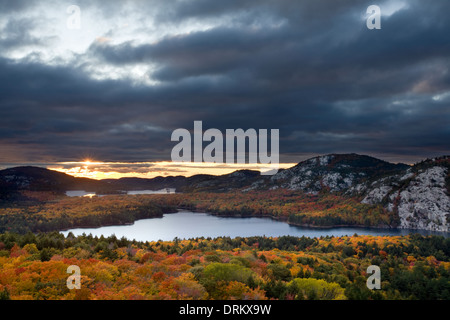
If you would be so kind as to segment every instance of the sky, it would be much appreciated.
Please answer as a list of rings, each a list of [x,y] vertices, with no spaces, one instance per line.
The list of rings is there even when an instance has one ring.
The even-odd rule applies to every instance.
[[[280,167],[288,167],[313,156],[335,153],[356,153],[369,155],[392,162],[414,163],[426,158],[450,154],[450,18],[450,1],[446,0],[305,0],[301,1],[285,0],[159,0],[59,1],[3,0],[0,4],[0,168],[31,164],[55,169],[75,175],[95,178],[128,176],[189,175],[196,173],[223,173],[247,166],[203,163],[183,164],[171,162],[171,151],[177,142],[171,141],[171,133],[180,127],[193,131],[194,121],[202,121],[204,129],[279,129]],[[367,29],[367,7],[377,5],[381,10],[381,29]]]

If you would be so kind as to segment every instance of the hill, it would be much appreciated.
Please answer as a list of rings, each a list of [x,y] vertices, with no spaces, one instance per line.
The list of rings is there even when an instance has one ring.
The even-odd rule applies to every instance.
[[[400,220],[400,227],[448,232],[450,223],[450,157],[446,156],[425,160],[412,166],[404,164],[393,164],[370,156],[354,154],[330,154],[309,159],[301,162],[291,168],[283,170],[272,176],[261,176],[258,171],[242,170],[220,176],[208,175],[157,177],[152,179],[130,178],[99,180],[78,178],[54,171],[36,167],[18,167],[0,171],[0,200],[15,200],[22,190],[37,191],[50,191],[62,193],[68,190],[82,190],[100,193],[113,193],[125,190],[158,190],[166,188],[174,188],[178,192],[220,192],[239,191],[243,192],[282,189],[291,190],[313,195],[324,192],[337,194],[342,197],[357,199],[363,204],[382,205],[385,209],[398,215]]]
[[[301,190],[310,193],[316,193],[324,189],[334,192],[343,191],[364,181],[369,181],[383,176],[390,175],[406,170],[410,167],[405,164],[393,164],[370,156],[354,154],[329,154],[331,155],[319,156],[303,161],[291,168],[281,171],[265,180],[260,180],[253,184],[251,188],[284,188],[294,190]]]
[[[63,193],[68,190],[84,190],[93,192],[102,190],[104,191],[114,189],[108,183],[86,178],[78,178],[59,172],[38,167],[28,166],[4,169],[0,171],[0,200],[16,200],[21,198],[21,191],[49,191],[57,193]]]

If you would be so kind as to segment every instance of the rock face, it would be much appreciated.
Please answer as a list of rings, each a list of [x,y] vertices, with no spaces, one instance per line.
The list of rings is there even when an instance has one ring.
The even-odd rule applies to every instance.
[[[394,211],[398,213],[400,220],[400,228],[419,229],[436,231],[449,232],[450,219],[449,170],[447,165],[434,164],[431,162],[424,167],[420,168],[413,167],[405,172],[403,175],[396,175],[374,182],[368,187],[363,187],[365,196],[361,203],[374,204],[382,203],[390,211]]]
[[[352,154],[346,155],[330,155],[313,158],[302,162],[292,168],[282,171],[271,177],[269,181],[257,181],[247,189],[284,188],[315,194],[324,189],[334,192],[339,192],[349,196],[357,196],[362,198],[362,203],[369,204],[382,204],[387,210],[396,212],[400,219],[400,228],[418,229],[449,232],[450,218],[450,157],[442,157],[424,161],[413,166],[388,163],[371,157]]]
[[[398,214],[401,228],[419,229],[449,232],[450,216],[450,156],[426,160],[412,166],[401,164],[394,164],[368,156],[353,154],[331,154],[313,158],[303,161],[291,168],[283,170],[272,176],[261,176],[258,171],[243,170],[222,176],[200,175],[189,177],[159,177],[151,179],[127,178],[116,180],[97,181],[81,178],[76,178],[42,168],[28,167],[13,168],[0,171],[0,199],[7,199],[10,192],[17,189],[38,190],[80,190],[100,189],[129,190],[174,188],[183,192],[243,190],[243,192],[251,190],[270,190],[282,188],[316,194],[323,190],[360,198],[363,204],[381,204],[388,210]]]
[[[292,168],[280,172],[271,177],[270,183],[279,187],[294,190],[301,190],[310,193],[316,193],[325,188],[332,192],[338,192],[345,191],[358,185],[369,179],[374,179],[383,175],[401,172],[407,169],[409,166],[402,164],[392,164],[372,157],[353,154],[337,155],[339,154],[331,154],[310,159],[302,162]]]
[[[428,169],[420,173],[412,180],[406,189],[398,192],[398,201],[397,208],[401,221],[401,227],[406,228],[434,230],[437,231],[449,231],[450,210],[450,198],[446,192],[446,185],[445,181],[447,174],[446,168],[436,166]]]

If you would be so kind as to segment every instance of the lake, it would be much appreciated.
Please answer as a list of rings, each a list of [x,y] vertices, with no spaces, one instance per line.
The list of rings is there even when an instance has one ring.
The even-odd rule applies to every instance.
[[[175,188],[164,188],[166,189],[156,190],[142,190],[124,191],[123,194],[130,195],[151,194],[171,194],[175,193]],[[85,197],[104,196],[100,194],[98,195],[94,192],[89,192],[82,190],[69,190],[71,191],[66,191],[66,195],[70,197]]]
[[[61,232],[66,236],[70,231],[76,236],[84,233],[99,237],[102,235],[106,237],[114,234],[118,238],[124,237],[131,240],[134,239],[140,241],[157,241],[159,240],[170,241],[177,237],[180,239],[186,239],[200,237],[216,237],[227,236],[232,238],[237,237],[263,236],[272,237],[287,235],[302,237],[339,236],[352,235],[356,233],[360,235],[406,235],[412,233],[419,233],[424,235],[433,234],[443,235],[449,237],[448,233],[431,232],[418,230],[400,229],[356,228],[349,227],[331,228],[311,228],[292,226],[284,222],[274,220],[270,218],[261,218],[253,217],[249,218],[231,217],[220,217],[205,213],[201,213],[186,211],[179,211],[178,213],[166,214],[161,218],[156,218],[137,220],[133,225],[112,226],[108,226],[97,228],[80,228],[67,230]]]

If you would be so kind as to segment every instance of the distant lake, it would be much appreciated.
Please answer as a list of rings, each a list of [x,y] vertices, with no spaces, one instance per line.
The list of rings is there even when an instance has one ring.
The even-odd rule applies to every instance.
[[[134,239],[138,241],[157,241],[159,240],[170,241],[177,237],[180,239],[186,239],[199,237],[212,238],[226,236],[233,238],[238,237],[263,236],[272,237],[288,235],[293,236],[317,237],[324,236],[351,236],[356,233],[359,235],[372,235],[376,236],[393,235],[406,235],[412,233],[419,233],[424,235],[433,234],[441,235],[448,237],[449,233],[430,232],[418,230],[398,229],[356,228],[349,227],[331,228],[311,228],[292,226],[284,222],[274,220],[270,218],[261,218],[253,217],[249,218],[231,217],[220,217],[205,213],[196,213],[188,211],[179,211],[181,212],[170,214],[164,214],[162,218],[156,218],[137,220],[133,225],[113,226],[109,226],[97,228],[78,228],[61,232],[66,236],[70,231],[76,236],[84,233],[99,237],[102,235],[106,237],[114,234],[118,238],[124,237],[131,240]]]
[[[173,188],[164,188],[166,189],[156,190],[144,190],[124,191],[123,195],[124,194],[130,195],[149,194],[166,194],[171,193],[169,194],[175,193],[175,189]],[[99,196],[103,196],[102,194],[98,195],[94,192],[89,192],[82,190],[74,190],[70,191],[66,191],[66,195],[70,197],[88,197]]]

